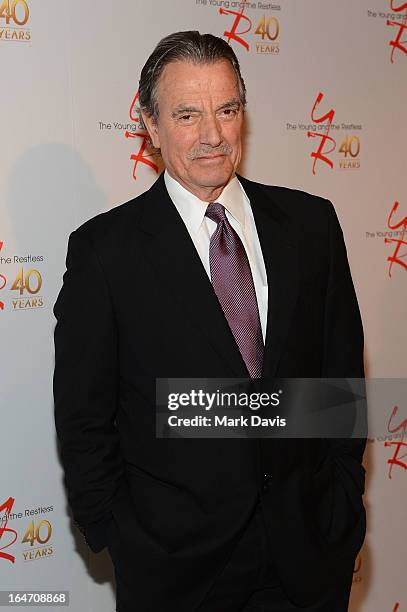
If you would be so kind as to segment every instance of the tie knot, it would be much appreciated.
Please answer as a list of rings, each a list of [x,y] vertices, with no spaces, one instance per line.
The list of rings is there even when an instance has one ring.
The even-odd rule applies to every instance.
[[[205,215],[217,223],[221,221],[226,221],[225,209],[223,205],[217,202],[212,202],[214,203],[209,203],[206,211]]]

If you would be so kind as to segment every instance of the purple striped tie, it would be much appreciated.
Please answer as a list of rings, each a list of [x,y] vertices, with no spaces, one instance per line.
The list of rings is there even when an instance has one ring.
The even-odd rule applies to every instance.
[[[205,215],[216,222],[217,226],[210,239],[209,254],[211,277],[214,289],[244,361],[250,374],[251,378],[260,378],[262,369],[264,346],[257,301],[253,280],[248,259],[243,245],[238,235],[230,224],[226,216],[224,206],[218,202],[209,203]]]

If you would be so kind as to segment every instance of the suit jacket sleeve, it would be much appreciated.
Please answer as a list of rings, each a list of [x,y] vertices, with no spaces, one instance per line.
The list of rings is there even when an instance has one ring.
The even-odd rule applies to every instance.
[[[324,345],[322,377],[333,378],[364,378],[363,349],[364,343],[362,321],[349,267],[346,249],[341,228],[333,206],[329,201],[329,218],[330,260],[324,324]],[[335,501],[335,510],[336,518],[332,527],[338,533],[346,531],[347,526],[343,520],[348,514],[349,503],[356,515],[364,511],[361,497],[364,491],[365,479],[365,471],[362,465],[362,460],[367,437],[350,437],[345,439],[329,439],[327,442],[336,480]],[[366,431],[367,425],[366,403],[360,416]]]
[[[84,534],[86,542],[95,553],[106,545],[106,531],[112,520],[110,507],[123,471],[118,437],[114,422],[117,405],[117,333],[107,279],[96,252],[92,245],[76,231],[70,237],[63,286],[54,307],[57,324],[55,330],[55,362],[54,385],[55,421],[68,496],[75,523]]]

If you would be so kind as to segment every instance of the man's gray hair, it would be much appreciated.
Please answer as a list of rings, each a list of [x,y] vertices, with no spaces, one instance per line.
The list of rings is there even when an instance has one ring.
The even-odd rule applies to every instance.
[[[159,115],[159,109],[157,97],[157,86],[161,75],[166,65],[172,62],[181,61],[186,61],[196,64],[209,64],[224,60],[229,61],[237,77],[240,101],[244,110],[246,103],[246,88],[241,74],[238,60],[233,50],[225,40],[211,34],[201,34],[197,31],[182,31],[168,35],[159,42],[142,69],[139,84],[139,107],[156,122]]]

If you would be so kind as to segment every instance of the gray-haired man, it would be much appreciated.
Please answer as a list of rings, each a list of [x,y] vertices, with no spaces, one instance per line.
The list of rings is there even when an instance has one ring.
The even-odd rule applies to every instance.
[[[70,503],[77,523],[95,553],[107,545],[116,571],[118,612],[219,612],[296,610],[342,612],[347,609],[354,561],[365,534],[363,453],[365,440],[156,439],[155,434],[155,378],[363,377],[363,331],[340,226],[330,202],[297,190],[259,185],[235,174],[242,155],[245,87],[234,51],[220,38],[195,32],[178,32],[160,41],[142,70],[139,95],[142,116],[153,145],[160,151],[167,170],[145,194],[85,223],[71,235],[64,284],[55,307],[56,327],[55,415]]]

